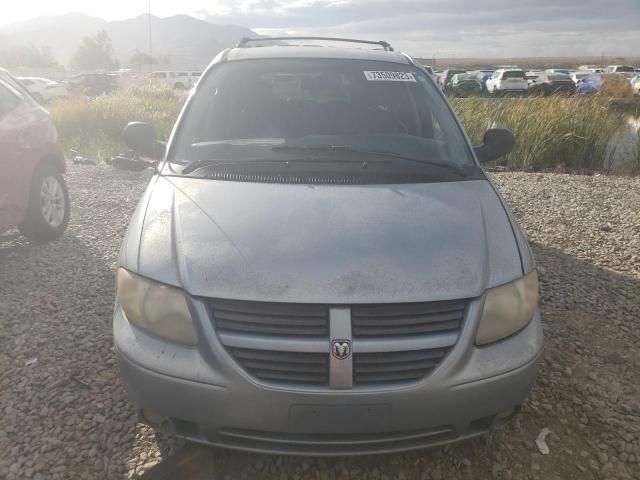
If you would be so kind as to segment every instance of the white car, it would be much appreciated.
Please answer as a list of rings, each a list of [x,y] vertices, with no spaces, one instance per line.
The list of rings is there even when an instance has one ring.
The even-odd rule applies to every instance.
[[[636,75],[635,69],[633,66],[625,65],[609,65],[606,70],[606,73],[611,73],[620,74],[624,76],[628,79],[630,79]]]
[[[178,90],[190,90],[197,80],[197,78],[191,73],[187,71],[156,71],[149,74],[153,82],[165,85]]]
[[[574,72],[574,70],[566,68],[551,68],[545,70],[545,73],[557,74],[559,73],[560,74],[569,75]]]
[[[580,65],[577,70],[580,72],[585,71],[591,73],[602,73],[604,69],[601,67],[594,65]]]
[[[633,95],[636,96],[640,96],[640,74],[633,76],[630,81],[632,89]]]
[[[64,84],[44,78],[38,77],[18,77],[18,79],[21,83],[39,103],[43,104],[55,98],[63,98],[69,95],[67,88]]]
[[[486,88],[490,95],[498,95],[510,93],[515,94],[526,94],[528,87],[528,80],[522,69],[500,69],[495,71],[491,77],[486,82]]]
[[[569,75],[571,79],[576,85],[582,80],[587,77],[592,75],[592,72],[588,71],[577,71],[579,72],[574,72]]]
[[[529,87],[533,84],[538,77],[545,74],[545,72],[541,71],[527,71],[525,74],[527,80],[528,86]]]

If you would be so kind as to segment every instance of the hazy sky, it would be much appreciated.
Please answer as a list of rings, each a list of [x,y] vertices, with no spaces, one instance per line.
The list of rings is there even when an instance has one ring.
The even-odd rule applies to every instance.
[[[640,55],[640,0],[346,0],[152,0],[152,13],[160,17],[178,14],[189,14],[217,23],[242,25],[264,34],[299,34],[352,36],[387,40],[401,49],[419,56],[499,56],[598,55],[602,52],[608,55]],[[129,18],[147,12],[148,0],[16,0],[3,5],[0,24],[8,24],[38,15],[57,15],[73,11],[82,12],[110,20]]]

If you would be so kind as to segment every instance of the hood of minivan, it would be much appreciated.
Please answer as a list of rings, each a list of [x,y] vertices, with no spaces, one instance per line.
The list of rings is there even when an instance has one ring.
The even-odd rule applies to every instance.
[[[121,264],[146,277],[181,287],[194,296],[278,302],[340,303],[377,303],[429,301],[480,296],[485,289],[520,277],[523,271],[512,227],[498,196],[487,180],[437,183],[386,185],[312,185],[235,182],[192,178],[157,177],[147,192],[146,211],[144,201],[135,213],[121,252]]]

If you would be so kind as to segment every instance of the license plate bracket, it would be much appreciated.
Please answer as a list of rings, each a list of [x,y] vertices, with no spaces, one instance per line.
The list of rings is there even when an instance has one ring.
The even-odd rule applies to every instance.
[[[387,430],[391,425],[391,406],[387,404],[367,404],[363,405],[290,405],[289,416],[290,429],[295,432],[310,433],[375,433]]]

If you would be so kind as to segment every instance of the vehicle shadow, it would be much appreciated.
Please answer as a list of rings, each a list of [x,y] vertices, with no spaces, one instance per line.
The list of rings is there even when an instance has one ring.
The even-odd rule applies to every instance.
[[[0,478],[14,479],[31,478],[37,474],[50,478],[124,478],[127,462],[143,448],[148,452],[153,449],[138,445],[137,418],[118,379],[117,363],[113,348],[111,321],[114,301],[114,260],[117,246],[107,247],[97,239],[74,235],[73,227],[60,240],[37,246],[15,232],[0,236],[0,403],[3,413],[0,417],[0,446],[9,462],[0,462]]]
[[[519,416],[504,429],[485,436],[446,446],[405,453],[373,456],[323,458],[254,454],[200,446],[188,443],[169,461],[160,463],[142,477],[153,480],[173,478],[244,479],[360,479],[403,478],[407,479],[486,478],[573,478],[579,470],[581,479],[602,478],[599,469],[576,469],[603,448],[613,457],[617,449],[602,439],[617,438],[616,422],[611,422],[625,405],[631,405],[634,398],[640,398],[640,373],[634,365],[640,365],[640,356],[636,347],[640,338],[640,278],[615,272],[540,244],[533,244],[532,248],[539,267],[542,316],[545,330],[545,352],[537,384]],[[542,455],[534,442],[544,426],[552,430],[547,442],[555,455]],[[623,463],[600,466],[632,474],[632,464]],[[631,428],[640,428],[640,417],[626,416]],[[615,398],[610,395],[611,385],[617,385]]]

